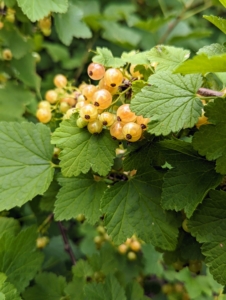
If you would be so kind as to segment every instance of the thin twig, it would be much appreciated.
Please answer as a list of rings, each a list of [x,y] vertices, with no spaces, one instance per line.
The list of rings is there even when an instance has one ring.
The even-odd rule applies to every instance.
[[[73,253],[71,246],[70,246],[68,238],[66,234],[65,229],[60,221],[59,220],[58,225],[60,230],[64,243],[64,248],[66,252],[68,252],[69,255],[74,266],[76,264],[76,260]]]
[[[205,88],[199,88],[197,92],[197,94],[202,95],[200,96],[210,97],[212,96],[217,97],[221,97],[225,94],[222,92],[213,90]]]

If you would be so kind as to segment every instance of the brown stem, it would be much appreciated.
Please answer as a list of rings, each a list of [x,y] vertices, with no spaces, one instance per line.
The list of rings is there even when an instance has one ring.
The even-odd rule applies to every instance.
[[[210,97],[212,96],[217,97],[221,97],[225,94],[222,92],[213,90],[205,88],[199,88],[197,92],[197,94],[202,95],[200,96]]]
[[[60,230],[64,243],[64,248],[66,252],[68,252],[69,255],[74,266],[76,264],[76,260],[73,253],[71,246],[70,246],[68,238],[65,231],[66,231],[61,222],[59,220],[58,225]]]

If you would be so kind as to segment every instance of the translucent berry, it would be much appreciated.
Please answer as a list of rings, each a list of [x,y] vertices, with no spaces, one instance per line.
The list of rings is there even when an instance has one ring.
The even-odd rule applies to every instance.
[[[70,108],[69,104],[65,102],[61,102],[60,105],[60,112],[62,113],[66,113],[69,109]]]
[[[88,67],[87,72],[90,78],[94,80],[99,80],[103,77],[105,73],[105,69],[103,65],[96,63],[91,63]]]
[[[83,97],[84,96],[86,100],[90,100],[91,101],[94,94],[97,91],[97,87],[93,85],[87,85],[83,88],[82,93]]]
[[[124,104],[120,106],[117,111],[117,117],[118,121],[120,121],[124,123],[133,122],[135,121],[137,117],[130,109],[130,108],[129,104]]]
[[[119,253],[124,254],[127,252],[128,248],[129,247],[125,244],[122,244],[118,246],[118,249]]]
[[[97,119],[98,120],[92,121],[94,122],[89,122],[87,126],[88,130],[91,134],[96,134],[101,132],[103,127],[102,123]]]
[[[40,101],[38,105],[38,109],[39,108],[49,109],[49,111],[51,107],[49,102],[44,100],[42,101]]]
[[[36,113],[36,116],[41,123],[48,123],[51,119],[51,113],[50,109],[43,108],[39,108]]]
[[[121,71],[118,69],[114,68],[110,68],[105,72],[104,79],[106,85],[113,87],[119,87],[117,86],[121,85],[123,79],[123,75]]]
[[[112,96],[109,91],[105,90],[106,89],[101,89],[94,93],[92,101],[95,106],[99,109],[105,109],[109,107],[111,105],[112,101]]]
[[[83,100],[84,101],[81,101],[77,102],[76,107],[76,109],[80,109],[89,103],[87,103],[87,102]]]
[[[94,105],[90,104],[87,104],[81,108],[80,111],[80,117],[87,121],[88,122],[92,122],[96,120],[98,116],[98,111],[96,107]],[[79,103],[81,103],[80,101]]]
[[[196,122],[196,128],[198,129],[201,127],[199,126],[210,124],[208,121],[208,118],[203,114],[205,113],[203,109],[202,111],[202,115],[203,116],[199,117],[197,124]]]
[[[64,75],[60,74],[59,74],[55,76],[53,82],[54,80],[54,85],[59,88],[62,88],[66,86],[67,84],[67,79]]]
[[[9,49],[4,49],[2,52],[2,56],[4,60],[6,60],[10,61],[11,60],[13,56],[11,50]]]
[[[112,94],[110,95],[115,95],[118,91],[118,87],[116,86],[117,87],[113,87],[106,85],[104,78],[102,78],[99,82],[98,87],[99,89],[103,89],[107,90]]]
[[[139,241],[134,240],[134,241],[131,242],[130,246],[131,250],[135,251],[136,252],[140,251],[141,249],[141,245]]]
[[[132,261],[137,259],[137,257],[136,253],[135,253],[131,251],[129,252],[128,252],[127,256],[129,260],[131,260]]]
[[[67,103],[70,107],[75,106],[77,101],[75,99],[72,95],[67,95],[65,96],[59,101]]]
[[[76,122],[76,123],[79,128],[83,128],[87,126],[88,122],[83,119],[84,118],[79,117]]]
[[[191,272],[195,273],[199,273],[201,271],[202,267],[202,262],[197,260],[194,260],[189,262],[189,266],[188,267]]]
[[[105,127],[106,126],[111,126],[114,122],[116,118],[115,115],[109,112],[104,112],[100,114],[99,119]]]
[[[36,246],[37,248],[42,249],[46,247],[49,242],[49,238],[45,236],[37,238],[36,242]]]
[[[147,125],[150,121],[150,120],[149,118],[145,118],[142,116],[137,116],[136,123],[140,125],[143,130],[146,130],[147,129]]]
[[[54,90],[48,90],[45,95],[45,98],[49,103],[54,104],[57,102],[58,97],[58,93]]]
[[[129,140],[127,141],[133,142],[137,141],[141,138],[142,132],[142,128],[137,124],[133,122],[128,122],[130,123],[126,123],[123,127],[122,134],[123,132],[124,139]]]
[[[188,226],[187,222],[188,224],[188,219],[184,219],[182,225],[182,227],[184,231],[189,233],[190,232],[190,228],[189,230]]]
[[[64,121],[66,119],[70,119],[71,115],[75,113],[76,111],[76,109],[74,108],[70,108],[63,117]]]
[[[124,139],[123,132],[122,134],[123,125],[125,125],[121,122],[117,121],[113,123],[110,128],[110,133],[113,138],[120,140]]]

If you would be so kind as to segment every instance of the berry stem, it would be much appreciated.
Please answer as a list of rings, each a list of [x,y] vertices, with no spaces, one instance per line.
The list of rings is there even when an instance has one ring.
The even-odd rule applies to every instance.
[[[67,229],[63,226],[62,222],[59,221],[58,224],[60,230],[64,243],[64,248],[66,252],[68,252],[69,255],[74,266],[76,264],[76,260],[74,256],[74,254],[71,247],[69,243],[68,236],[67,238],[66,231]]]
[[[46,226],[48,226],[51,221],[52,221],[54,215],[52,212],[51,214],[47,216],[47,217],[38,228],[38,232],[42,233],[46,231],[44,230]]]
[[[127,89],[120,93],[116,99],[111,103],[111,107],[112,106],[116,103],[117,103],[120,97],[132,88],[130,87],[127,88]],[[123,103],[125,102],[123,101],[122,101]]]
[[[213,90],[205,88],[199,88],[197,92],[197,94],[205,97],[221,97],[225,94],[222,92]]]

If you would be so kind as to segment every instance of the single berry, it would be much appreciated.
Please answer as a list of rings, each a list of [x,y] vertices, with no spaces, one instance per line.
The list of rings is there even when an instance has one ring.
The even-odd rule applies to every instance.
[[[109,112],[104,112],[99,115],[99,119],[105,127],[106,126],[111,126],[114,122],[116,118],[115,119],[115,115]]]
[[[52,115],[51,117],[51,113],[50,109],[43,108],[39,108],[36,113],[36,116],[41,123],[48,123],[51,119]]]
[[[122,131],[123,127],[123,123],[118,121],[116,121],[111,125],[110,129],[110,133],[112,137],[116,139],[121,140],[124,138]]]
[[[121,84],[123,80],[123,76],[122,72],[118,69],[114,68],[110,68],[105,72],[104,79],[106,85],[113,87],[117,87]]]
[[[48,90],[45,95],[45,98],[49,103],[54,104],[57,102],[58,98],[58,93],[54,90]]]
[[[90,78],[94,80],[99,80],[103,77],[105,73],[105,69],[103,65],[96,63],[91,63],[88,67],[87,72]]]
[[[67,79],[64,75],[60,74],[59,74],[55,76],[53,81],[55,86],[59,88],[64,88],[67,84]]]
[[[94,122],[89,122],[87,126],[88,131],[92,134],[97,134],[101,132],[103,127],[102,123],[97,119],[98,120],[92,121]]]
[[[124,125],[122,132],[125,139],[131,142],[135,142],[139,140],[140,139],[142,134],[142,130],[140,126],[140,125],[137,124],[132,122],[129,122]]]
[[[118,121],[120,121],[124,123],[132,122],[136,122],[135,121],[137,117],[130,109],[130,108],[129,104],[124,104],[120,106],[117,110],[117,117]]]
[[[87,121],[88,122],[92,122],[96,120],[98,116],[98,111],[96,107],[94,105],[90,104],[87,104],[82,107],[81,108],[79,114],[80,112],[80,117]],[[79,103],[81,103],[80,101]]]
[[[111,105],[112,101],[112,96],[109,91],[105,90],[106,89],[102,89],[97,91],[96,91],[93,96],[92,101],[94,105],[98,107],[98,109],[105,109],[109,107]]]

